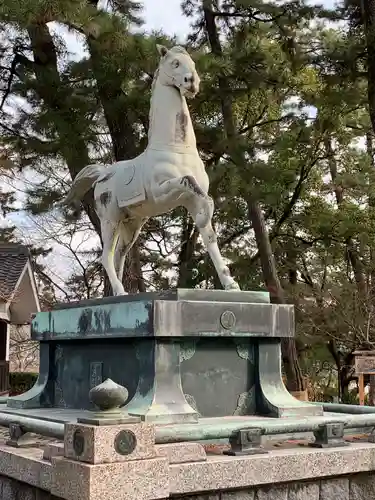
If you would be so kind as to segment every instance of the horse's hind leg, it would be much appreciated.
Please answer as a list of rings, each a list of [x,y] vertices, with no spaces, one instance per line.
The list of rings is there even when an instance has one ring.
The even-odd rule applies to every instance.
[[[164,203],[174,197],[179,198],[188,196],[189,198],[193,198],[196,208],[195,224],[199,227],[203,227],[211,220],[213,212],[213,205],[211,197],[203,190],[193,175],[185,175],[181,177],[174,177],[153,186],[152,191],[155,200],[159,203]]]
[[[101,220],[101,232],[103,244],[102,259],[102,263],[108,276],[112,289],[113,295],[125,295],[126,293],[121,281],[118,279],[115,268],[114,262],[116,246],[119,238],[119,224],[106,220]]]
[[[132,221],[120,223],[120,232],[118,245],[117,252],[118,257],[117,262],[117,273],[118,279],[122,281],[123,276],[126,257],[137,239],[138,239],[140,232],[145,221],[137,220],[132,220]]]

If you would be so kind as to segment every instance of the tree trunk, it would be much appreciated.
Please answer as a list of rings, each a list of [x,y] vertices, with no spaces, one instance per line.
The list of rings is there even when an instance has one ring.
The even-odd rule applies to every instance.
[[[123,280],[125,291],[129,293],[145,292],[146,290],[145,282],[142,274],[142,270],[139,247],[138,240],[133,246],[127,257],[124,270],[124,276]]]
[[[61,154],[65,160],[72,180],[89,162],[89,154],[85,139],[85,130],[81,123],[79,112],[73,107],[71,90],[62,83],[59,75],[56,50],[53,39],[46,23],[38,22],[29,25],[28,30],[34,61],[29,60],[24,56],[18,56],[18,61],[24,66],[34,72],[36,80],[35,90],[38,95],[55,115],[54,123],[59,138]],[[101,240],[100,222],[94,208],[93,194],[91,189],[83,198],[82,205],[94,229]],[[105,283],[109,281],[104,270],[103,270]]]
[[[364,23],[366,44],[367,48],[367,62],[368,84],[368,100],[370,116],[373,131],[375,134],[375,0],[361,0],[362,11]]]
[[[368,296],[369,315],[373,316],[373,312],[375,295],[375,250],[372,244],[369,250],[370,256]],[[375,184],[375,172],[374,149],[374,145],[373,141],[374,137],[374,132],[370,129],[366,134],[366,148],[371,167],[369,178],[370,186]],[[369,376],[369,405],[375,406],[375,376]],[[374,195],[370,194],[368,200],[369,207],[373,212],[375,208],[375,200]]]
[[[345,356],[341,354],[337,348],[336,341],[332,339],[328,344],[328,349],[332,356],[335,362],[337,368],[338,378],[338,395],[340,403],[345,403],[350,402],[349,393],[349,385],[351,381],[355,379],[354,374],[353,366],[354,356],[352,352],[345,355]]]
[[[81,169],[89,163],[89,155],[84,136],[84,131],[80,125],[79,116],[71,105],[71,96],[69,88],[63,86],[58,70],[56,49],[47,25],[42,23],[30,24],[28,30],[35,62],[22,58],[21,62],[34,70],[37,81],[37,91],[40,97],[56,115],[55,125],[58,132],[62,149],[62,154],[67,164],[72,180]],[[103,80],[98,77],[99,71],[94,71],[97,81],[99,95],[101,99],[106,119],[112,138],[115,156],[116,160],[125,159],[127,150],[129,157],[135,156],[134,145],[132,150],[126,140],[129,136],[129,128],[121,127],[121,117],[128,127],[125,113],[121,116],[121,109],[116,108],[116,89],[110,89]],[[138,246],[136,244],[128,256],[124,283],[125,289],[129,292],[146,290],[142,276],[140,258]],[[101,237],[100,222],[95,211],[92,190],[82,199],[83,206],[97,234]],[[105,276],[104,295],[109,295],[111,291],[108,278],[103,270]],[[98,67],[100,61],[96,62],[97,52],[93,51],[93,65],[94,69]]]
[[[195,227],[193,222],[189,214],[185,213],[183,217],[183,224],[181,236],[181,246],[178,260],[179,264],[178,277],[178,287],[187,288],[194,286],[192,273],[195,264],[194,259],[194,253],[199,234]]]
[[[67,164],[72,180],[81,169],[89,163],[89,155],[84,136],[84,131],[80,126],[80,121],[77,111],[71,105],[71,90],[61,82],[57,64],[57,56],[55,46],[47,25],[42,22],[29,25],[28,30],[34,62],[22,56],[18,59],[24,66],[34,71],[37,83],[35,90],[39,96],[51,110],[55,112],[56,116],[55,124],[60,141],[62,154]],[[83,198],[83,206],[96,232],[100,235],[100,223],[95,211],[91,191]]]
[[[87,42],[91,58],[91,65],[96,82],[99,96],[112,141],[113,155],[116,161],[120,161],[136,157],[138,153],[133,127],[135,119],[132,119],[126,97],[122,88],[123,78],[116,68],[111,68],[106,61],[111,45],[117,42],[111,38],[119,35],[107,31],[95,37],[87,36]],[[135,293],[146,290],[142,270],[139,247],[137,241],[127,256],[124,268],[124,274],[122,278],[125,290],[129,293]],[[96,7],[98,6],[97,0],[91,0],[87,2]],[[107,284],[105,290],[109,296],[110,290]]]
[[[374,133],[371,128],[366,134],[366,148],[368,157],[370,162],[371,168],[369,176],[369,186],[375,186],[375,169],[374,146]],[[370,255],[369,284],[368,291],[369,289],[369,297],[371,301],[371,307],[374,302],[375,296],[375,248],[371,244],[369,250]],[[370,191],[368,201],[369,207],[373,214],[375,211],[375,196]]]
[[[347,258],[352,268],[360,297],[362,301],[366,302],[367,292],[367,285],[363,265],[352,238],[348,238],[346,242],[346,252]],[[332,146],[331,138],[327,137],[324,142],[329,164],[332,183],[337,205],[339,207],[341,206],[344,200],[343,195],[343,188],[338,182],[338,176],[337,165]],[[365,302],[361,305],[364,306]]]
[[[271,297],[273,303],[285,303],[284,292],[278,277],[276,266],[264,217],[259,204],[252,196],[248,196],[247,204],[249,217],[252,223],[259,252],[264,280]],[[231,96],[227,88],[227,83],[225,75],[220,75],[218,78],[224,127],[228,143],[228,150],[234,164],[246,166],[246,159],[238,147],[240,140],[235,123]],[[294,339],[283,339],[282,344],[283,359],[287,380],[287,386],[289,391],[301,391],[305,389]],[[217,57],[221,57],[223,53],[212,7],[212,0],[203,0],[203,8],[205,23],[205,27],[212,53]]]
[[[367,52],[368,96],[369,111],[372,128],[372,133],[368,132],[366,137],[367,141],[367,150],[372,166],[374,165],[373,137],[375,133],[375,0],[361,0],[361,5],[363,18]],[[370,268],[371,277],[370,284],[370,306],[369,314],[372,314],[375,292],[375,262],[374,249],[370,248],[370,257],[371,261]],[[369,207],[375,208],[375,201],[373,196],[369,196]],[[370,178],[370,182],[374,181],[375,176],[373,172]],[[375,385],[372,378],[371,379],[371,386]],[[375,388],[371,387],[371,392],[375,392]]]
[[[359,255],[352,238],[348,238],[346,242],[346,248],[345,250],[347,259],[353,271],[354,276],[358,292],[359,301],[359,305],[365,316],[367,313],[367,285],[366,278],[362,262]],[[349,393],[348,388],[349,384],[352,379],[351,373],[352,367],[343,362],[337,350],[336,342],[333,339],[330,343],[330,351],[335,360],[338,369],[339,387],[339,399],[343,402],[348,401],[348,397]],[[338,182],[338,176],[337,165],[332,146],[331,138],[327,137],[325,140],[325,146],[328,159],[333,189],[335,195],[337,206],[340,207],[344,201],[343,190],[342,186]],[[351,354],[346,361],[353,363],[354,360]]]

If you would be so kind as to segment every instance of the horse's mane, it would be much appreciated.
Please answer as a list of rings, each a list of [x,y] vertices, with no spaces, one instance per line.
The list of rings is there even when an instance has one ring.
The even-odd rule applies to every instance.
[[[154,74],[152,83],[151,87],[151,91],[153,94],[155,87],[160,71],[160,65],[162,62],[163,58],[162,58],[157,69],[156,70]],[[189,55],[189,54],[185,48],[181,46],[175,46],[168,51],[177,54],[182,54]],[[151,108],[150,106],[149,117],[151,123]],[[150,126],[148,133],[150,134],[150,130],[151,128]]]
[[[154,88],[158,77],[159,75],[159,71],[160,73],[159,67],[158,67],[155,72],[153,78],[152,84],[151,87],[151,91],[154,92]]]
[[[170,48],[170,52],[181,53],[188,55],[189,55],[187,51],[184,47],[180,46],[176,46],[171,49]]]

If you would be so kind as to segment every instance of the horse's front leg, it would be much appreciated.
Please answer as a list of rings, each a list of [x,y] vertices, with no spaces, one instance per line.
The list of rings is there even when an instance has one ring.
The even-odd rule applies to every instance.
[[[203,240],[205,246],[213,263],[223,288],[227,290],[240,290],[240,287],[231,275],[228,267],[225,263],[218,246],[216,233],[212,226],[211,217],[209,221],[204,227],[200,227],[197,225]],[[196,221],[197,215],[197,203],[191,202],[186,205],[186,207],[195,222]],[[212,203],[212,211],[213,209],[213,201]]]

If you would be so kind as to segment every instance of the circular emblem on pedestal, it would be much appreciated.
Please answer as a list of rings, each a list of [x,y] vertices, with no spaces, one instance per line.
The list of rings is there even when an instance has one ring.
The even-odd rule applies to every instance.
[[[118,433],[115,438],[114,445],[116,452],[121,455],[128,455],[132,453],[135,449],[137,444],[137,440],[135,435],[132,431],[128,430],[123,430]]]
[[[78,429],[74,432],[73,437],[73,449],[77,456],[81,456],[82,455],[84,451],[85,441],[84,435],[82,431]]]
[[[221,314],[220,318],[220,322],[223,328],[227,330],[231,330],[235,327],[236,323],[236,318],[235,314],[231,311],[226,311]]]

